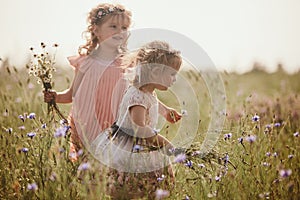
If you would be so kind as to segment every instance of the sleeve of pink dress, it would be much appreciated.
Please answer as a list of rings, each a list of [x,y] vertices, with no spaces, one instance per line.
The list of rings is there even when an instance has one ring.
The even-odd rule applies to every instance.
[[[68,60],[70,64],[75,70],[78,70],[82,67],[80,66],[85,66],[83,65],[82,64],[86,58],[86,56],[77,55],[75,56],[71,56],[67,57]]]

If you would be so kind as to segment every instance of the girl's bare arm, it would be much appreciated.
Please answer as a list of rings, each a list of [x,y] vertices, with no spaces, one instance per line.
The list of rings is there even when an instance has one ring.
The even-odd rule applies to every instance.
[[[179,113],[174,109],[166,106],[166,105],[159,101],[159,112],[168,122],[173,123],[174,123],[181,119],[182,115]]]
[[[138,106],[132,106],[130,109],[130,113],[131,119],[134,125],[135,125],[134,130],[135,128],[136,133],[135,133],[137,137],[141,137],[145,138],[147,142],[151,145],[159,147],[167,146],[171,148],[174,146],[166,139],[166,138],[159,134],[156,134],[153,129],[146,125],[146,113],[147,115],[146,109],[142,106],[136,105]]]
[[[61,92],[52,91],[46,92],[44,92],[44,100],[45,102],[49,102],[53,100],[54,97],[56,103],[71,103],[72,101],[72,97],[76,92],[78,88],[81,83],[83,75],[82,73],[76,71],[75,74],[72,84],[69,88]]]

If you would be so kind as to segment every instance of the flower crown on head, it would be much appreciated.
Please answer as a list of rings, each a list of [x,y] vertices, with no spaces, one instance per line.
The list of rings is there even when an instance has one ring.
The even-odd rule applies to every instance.
[[[144,52],[147,53],[156,53],[158,57],[159,58],[164,55],[167,55],[180,56],[181,52],[177,50],[173,49],[167,50],[168,49],[152,48],[151,48],[144,49]]]
[[[118,7],[114,6],[115,7],[104,8],[100,8],[97,13],[97,15],[93,18],[96,20],[98,20],[109,14],[116,12],[124,12],[125,10],[126,9],[122,9]]]

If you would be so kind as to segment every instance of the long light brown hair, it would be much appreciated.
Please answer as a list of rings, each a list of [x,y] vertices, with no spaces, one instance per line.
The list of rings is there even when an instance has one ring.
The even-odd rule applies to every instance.
[[[100,26],[108,20],[112,18],[117,17],[117,21],[118,20],[129,25],[130,27],[131,21],[132,13],[123,6],[119,4],[115,4],[103,3],[97,6],[90,11],[88,15],[87,20],[88,25],[87,30],[83,32],[83,36],[86,40],[85,44],[80,46],[77,52],[81,55],[89,55],[97,46],[99,42],[98,38],[97,38],[93,32],[94,25],[95,26]],[[98,12],[102,10],[107,11],[112,8],[114,8],[117,10],[113,12],[107,12],[108,14],[100,18],[98,16]],[[121,52],[123,52],[127,50],[127,41],[124,41],[126,42],[122,45],[120,47]]]

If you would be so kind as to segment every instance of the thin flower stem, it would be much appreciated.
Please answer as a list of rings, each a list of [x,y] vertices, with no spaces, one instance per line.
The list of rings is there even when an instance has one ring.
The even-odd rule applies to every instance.
[[[61,112],[58,107],[55,101],[53,104],[52,102],[52,107],[54,108],[56,112],[59,116],[60,118],[65,120],[66,122],[67,120]]]

